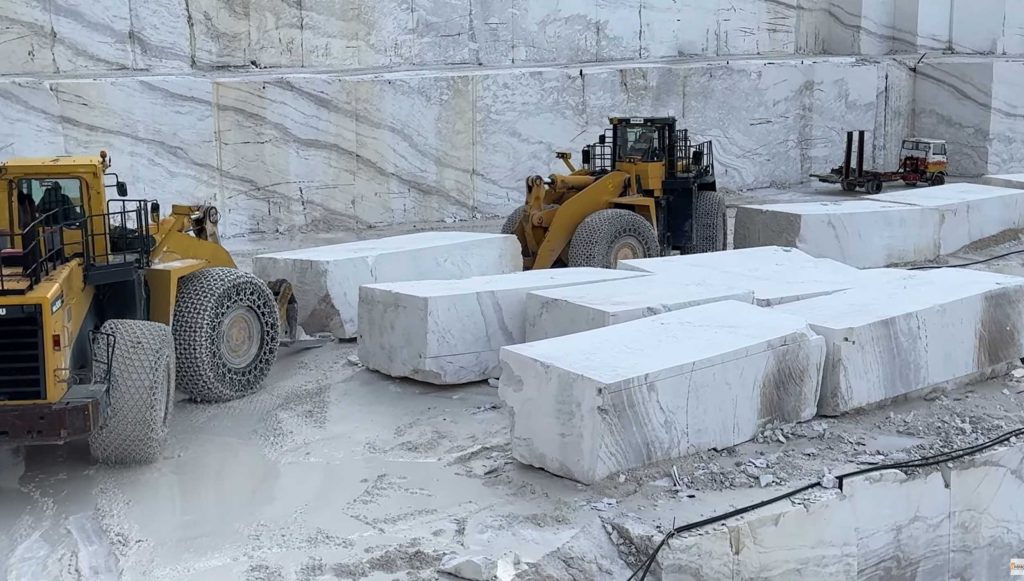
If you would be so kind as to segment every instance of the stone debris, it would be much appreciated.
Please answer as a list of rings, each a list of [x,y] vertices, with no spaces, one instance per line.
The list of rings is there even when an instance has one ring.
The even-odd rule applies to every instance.
[[[448,555],[441,563],[437,570],[462,579],[473,581],[509,581],[514,578],[517,571],[522,566],[520,557],[517,552],[508,553],[497,559],[482,555],[468,556]]]
[[[770,474],[764,474],[758,477],[759,484],[761,488],[767,487],[773,484],[776,480],[775,476]]]

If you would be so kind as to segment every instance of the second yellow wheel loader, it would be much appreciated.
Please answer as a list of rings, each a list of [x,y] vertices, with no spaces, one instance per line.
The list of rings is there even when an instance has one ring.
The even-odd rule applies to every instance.
[[[146,463],[159,457],[177,387],[197,401],[226,401],[247,395],[262,387],[281,345],[296,344],[295,303],[288,281],[265,282],[238,269],[229,253],[219,243],[217,232],[218,213],[214,207],[174,205],[169,216],[161,218],[157,202],[125,199],[128,187],[110,171],[110,158],[103,151],[97,156],[66,156],[14,159],[0,165],[0,446],[59,443],[87,437],[94,458],[108,463]],[[114,189],[119,199],[107,200],[107,189]],[[327,341],[319,338],[300,346],[316,346]]]
[[[687,130],[677,130],[675,117],[615,118],[596,143],[585,147],[582,152],[582,167],[573,166],[570,153],[558,152],[570,173],[552,175],[545,179],[536,175],[526,179],[526,203],[511,213],[502,227],[502,232],[517,235],[521,244],[526,270],[560,266],[587,266],[613,268],[619,260],[666,255],[673,251],[686,253],[720,251],[726,248],[726,206],[716,189],[712,142],[692,143]]]

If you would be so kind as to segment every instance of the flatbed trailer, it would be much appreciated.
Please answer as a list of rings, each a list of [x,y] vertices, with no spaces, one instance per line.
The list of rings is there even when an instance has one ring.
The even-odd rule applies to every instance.
[[[856,164],[854,167],[854,131],[848,131],[844,159],[841,165],[824,174],[810,174],[822,183],[839,184],[844,191],[851,192],[861,189],[872,195],[880,193],[884,183],[902,181],[908,185],[916,185],[922,183],[935,186],[944,184],[946,175],[945,142],[931,139],[904,139],[902,160],[899,168],[895,171],[882,171],[864,168],[865,130],[857,130]]]

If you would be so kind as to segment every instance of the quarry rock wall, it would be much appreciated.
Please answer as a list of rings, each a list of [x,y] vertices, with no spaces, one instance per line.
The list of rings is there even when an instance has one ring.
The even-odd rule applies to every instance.
[[[55,0],[45,3],[21,3],[0,16],[0,158],[111,150],[117,171],[137,197],[218,204],[226,235],[294,230],[327,231],[415,221],[455,220],[505,214],[523,198],[525,177],[558,170],[552,150],[578,151],[604,129],[608,115],[675,115],[699,138],[714,139],[719,187],[741,189],[792,184],[838,164],[845,129],[871,130],[872,165],[894,166],[901,138],[916,131],[951,141],[951,172],[969,175],[1020,171],[1020,123],[1011,99],[1024,76],[1024,62],[1001,56],[946,57],[932,52],[919,64],[917,52],[950,50],[997,55],[1024,53],[1024,19],[1010,5],[1018,0],[985,0],[986,10],[969,10],[962,0],[893,2],[858,0],[651,0],[605,1],[361,0],[344,4],[304,0],[103,0]]]

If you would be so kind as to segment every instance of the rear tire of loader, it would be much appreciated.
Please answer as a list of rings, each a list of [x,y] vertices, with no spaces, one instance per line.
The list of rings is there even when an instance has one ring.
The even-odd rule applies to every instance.
[[[687,248],[687,253],[703,253],[721,251],[727,249],[727,211],[724,198],[720,193],[712,191],[698,191],[694,200],[693,221],[692,226],[694,235],[694,243]]]
[[[253,393],[261,387],[276,359],[279,343],[280,323],[276,302],[267,284],[254,275],[230,268],[207,268],[184,277],[179,286],[174,315],[173,330],[177,363],[178,387],[196,401],[221,402],[233,400]]]
[[[655,229],[646,219],[635,212],[623,209],[604,209],[589,215],[579,224],[570,241],[568,256],[568,267],[594,267],[615,269],[619,260],[644,258],[660,256],[660,247]]]
[[[104,422],[89,438],[90,451],[94,459],[105,464],[127,465],[152,463],[159,458],[166,438],[168,421],[173,407],[175,384],[174,342],[170,328],[164,324],[146,321],[122,320],[110,320],[103,324],[100,334],[94,338],[94,352],[93,373],[95,381],[102,381],[109,377],[110,408]],[[105,339],[110,336],[114,338],[112,344]]]

